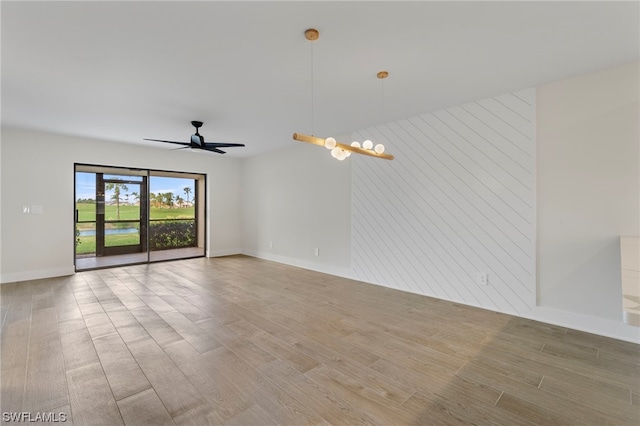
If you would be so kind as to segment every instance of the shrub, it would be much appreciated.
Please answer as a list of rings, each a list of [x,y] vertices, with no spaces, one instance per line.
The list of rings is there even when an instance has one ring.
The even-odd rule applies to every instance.
[[[163,250],[177,248],[196,247],[195,220],[183,221],[155,221],[150,223],[149,232],[149,246],[150,250]]]

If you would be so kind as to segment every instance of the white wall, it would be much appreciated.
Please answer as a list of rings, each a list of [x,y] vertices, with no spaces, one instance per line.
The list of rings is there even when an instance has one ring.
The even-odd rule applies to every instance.
[[[538,298],[540,307],[610,320],[617,323],[622,320],[622,307],[619,235],[640,235],[640,150],[639,117],[640,69],[635,63],[538,87],[538,141],[537,145],[538,225]],[[624,331],[637,338],[640,334],[638,328]]]
[[[245,254],[324,272],[346,276],[350,274],[351,253],[350,238],[351,204],[351,165],[349,161],[340,162],[331,157],[329,151],[321,147],[299,143],[292,140],[291,147],[245,160],[243,166],[243,246]],[[314,248],[319,248],[319,256],[315,256]],[[341,141],[346,139],[338,137]]]
[[[362,157],[353,159],[353,265],[357,278],[399,289],[508,313],[524,314],[535,305],[535,202],[534,179],[535,131],[535,90],[527,89],[355,132],[355,140],[369,139],[383,143],[396,158],[391,163]],[[478,285],[478,272],[488,273],[488,285]]]
[[[0,282],[7,282],[69,274],[73,273],[74,215],[74,163],[83,163],[194,172],[208,174],[208,190],[207,199],[210,215],[207,225],[209,230],[208,249],[210,255],[237,253],[241,250],[240,195],[240,160],[188,152],[180,152],[121,144],[34,132],[2,128],[1,186],[2,204]],[[23,205],[43,205],[43,215],[22,214]]]

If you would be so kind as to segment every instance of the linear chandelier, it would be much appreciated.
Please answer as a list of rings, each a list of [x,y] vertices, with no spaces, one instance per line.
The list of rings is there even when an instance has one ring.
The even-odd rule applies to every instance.
[[[304,142],[325,147],[330,150],[333,157],[339,160],[343,160],[351,155],[351,152],[370,156],[389,160],[393,160],[394,156],[384,152],[384,147],[382,144],[378,144],[372,149],[373,142],[369,140],[365,140],[361,147],[359,142],[355,141],[350,145],[343,144],[338,142],[332,137],[324,139],[304,134],[294,133],[292,138],[297,141]]]
[[[393,160],[394,156],[384,152],[385,148],[383,144],[377,144],[374,146],[372,140],[366,140],[362,143],[355,141],[349,145],[340,143],[333,137],[329,137],[325,139],[298,133],[293,133],[293,139],[297,141],[323,146],[330,150],[333,157],[341,161],[349,157],[352,153],[356,153],[389,160]],[[314,96],[313,73],[313,49],[311,49],[311,77],[312,82],[311,89],[312,132],[313,134]],[[312,42],[319,38],[319,32],[315,29],[307,29],[305,32],[305,38]],[[381,80],[388,77],[389,73],[386,71],[381,71],[377,73],[377,78]],[[384,100],[381,95],[381,102]]]

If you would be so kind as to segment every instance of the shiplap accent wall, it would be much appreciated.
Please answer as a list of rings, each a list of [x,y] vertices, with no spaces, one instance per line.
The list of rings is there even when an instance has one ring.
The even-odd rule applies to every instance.
[[[354,140],[381,142],[396,158],[393,162],[352,155],[352,265],[355,276],[361,280],[403,290],[508,313],[523,314],[535,307],[535,89],[526,89],[359,131],[352,133]],[[477,284],[478,272],[488,272],[488,287]]]

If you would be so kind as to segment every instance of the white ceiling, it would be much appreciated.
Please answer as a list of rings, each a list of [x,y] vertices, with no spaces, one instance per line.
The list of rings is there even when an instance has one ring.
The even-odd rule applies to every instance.
[[[227,156],[244,157],[296,144],[291,137],[293,132],[313,133],[323,138],[474,100],[639,60],[639,2],[265,2],[1,2],[2,125],[173,149],[173,145],[144,142],[143,138],[187,140],[192,132],[191,119],[205,122],[201,132],[209,142],[244,142],[247,148],[229,148]],[[304,30],[311,26],[320,30],[320,39],[312,44],[304,38]],[[314,114],[311,109],[311,58],[314,62]],[[375,74],[382,69],[391,72],[383,87]]]

